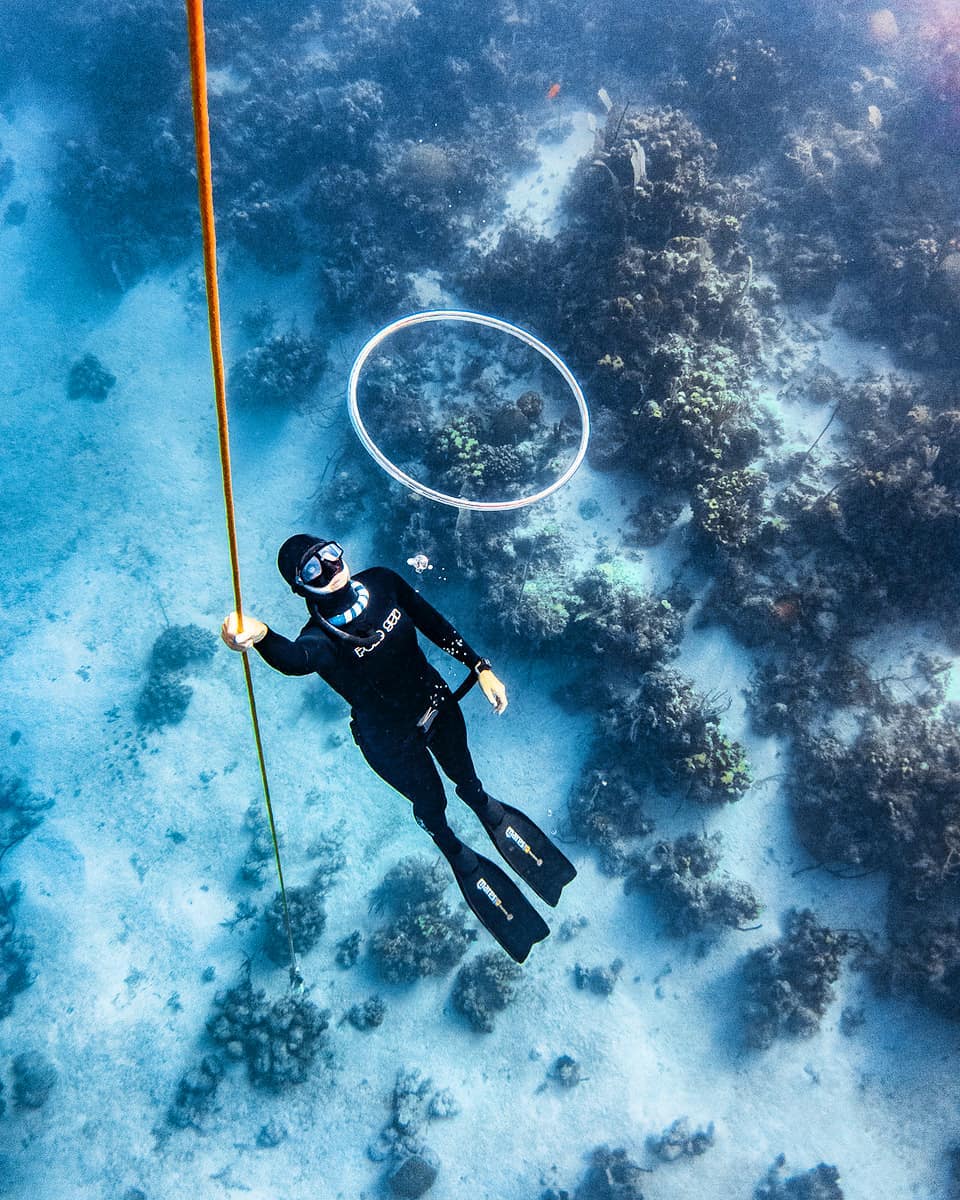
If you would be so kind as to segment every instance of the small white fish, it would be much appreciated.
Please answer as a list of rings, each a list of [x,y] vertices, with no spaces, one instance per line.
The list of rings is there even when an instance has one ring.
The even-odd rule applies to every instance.
[[[425,554],[419,553],[407,560],[407,565],[411,566],[418,574],[422,574],[424,571],[433,569],[433,565]]]

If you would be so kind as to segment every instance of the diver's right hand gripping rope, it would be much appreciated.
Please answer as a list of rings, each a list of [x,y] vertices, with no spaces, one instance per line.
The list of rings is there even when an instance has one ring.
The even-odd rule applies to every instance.
[[[225,380],[221,333],[209,126],[204,24],[202,0],[186,0],[186,6],[200,214],[203,238],[203,251],[210,344],[219,438],[219,449],[235,607],[238,617],[238,632],[242,632],[243,623],[238,551],[230,459]],[[295,951],[279,849],[248,655],[241,655],[262,785],[268,817],[281,893],[283,915],[289,950],[291,985],[297,987],[303,984]]]

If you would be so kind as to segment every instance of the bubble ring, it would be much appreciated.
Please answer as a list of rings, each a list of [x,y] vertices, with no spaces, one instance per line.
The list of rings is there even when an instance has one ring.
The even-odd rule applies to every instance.
[[[540,501],[567,483],[583,462],[590,437],[590,419],[584,395],[575,377],[558,355],[536,337],[519,327],[492,316],[461,310],[430,310],[409,315],[387,325],[370,338],[357,355],[350,372],[348,387],[348,406],[351,422],[358,437],[369,454],[388,474],[417,494],[440,503],[459,508],[483,511],[504,511],[518,509]],[[558,478],[547,487],[529,496],[503,501],[479,501],[450,495],[429,487],[405,473],[382,452],[370,436],[359,414],[357,393],[360,374],[369,356],[380,344],[397,331],[419,324],[442,321],[457,321],[489,327],[517,338],[538,352],[554,366],[570,389],[578,408],[581,422],[581,436],[577,451],[571,463]]]

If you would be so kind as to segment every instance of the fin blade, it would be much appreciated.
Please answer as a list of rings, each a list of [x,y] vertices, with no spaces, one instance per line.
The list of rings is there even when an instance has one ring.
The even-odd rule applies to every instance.
[[[576,868],[542,830],[526,815],[512,806],[500,802],[506,817],[493,829],[487,827],[488,834],[507,863],[548,905],[556,906],[564,887],[577,876]]]
[[[462,894],[472,912],[505,951],[518,963],[524,962],[534,944],[546,938],[550,931],[545,921],[517,886],[501,868],[481,855],[476,855],[478,865],[470,872],[455,875]]]

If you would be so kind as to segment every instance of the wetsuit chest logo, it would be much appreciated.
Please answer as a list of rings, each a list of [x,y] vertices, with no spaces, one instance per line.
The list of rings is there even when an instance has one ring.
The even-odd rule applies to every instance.
[[[369,653],[377,649],[382,643],[388,633],[392,631],[397,624],[401,619],[403,614],[398,608],[394,608],[387,616],[378,632],[380,636],[376,642],[369,646],[358,646],[354,648],[354,653],[360,658]]]

